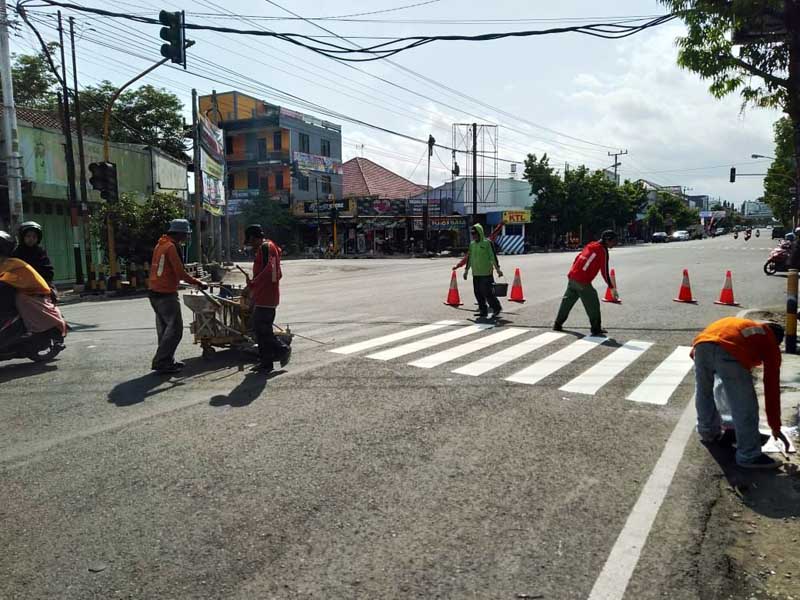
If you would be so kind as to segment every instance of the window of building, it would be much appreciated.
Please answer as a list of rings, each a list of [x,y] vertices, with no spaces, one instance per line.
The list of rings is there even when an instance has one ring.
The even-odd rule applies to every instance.
[[[276,131],[273,135],[273,147],[274,151],[278,151],[282,150],[282,131]]]
[[[235,176],[233,173],[229,173],[227,177],[227,184],[228,190],[232,190],[236,189],[235,182]]]
[[[300,152],[306,153],[310,153],[310,139],[308,134],[300,133],[299,136],[299,140]]]
[[[257,152],[259,161],[267,161],[267,150],[266,139],[257,139]]]
[[[332,192],[331,177],[329,176],[321,176],[321,190],[324,194],[328,194]]]
[[[259,172],[255,169],[250,169],[247,171],[248,189],[259,189]]]
[[[284,188],[284,176],[282,172],[279,172],[275,174],[275,189],[278,190],[283,190]]]
[[[329,157],[331,156],[331,149],[330,140],[322,139],[321,142],[321,149],[320,151],[322,156]]]
[[[234,152],[234,138],[231,136],[226,136],[225,139],[225,144],[226,154],[233,154]]]
[[[299,189],[302,191],[309,191],[309,177],[301,175],[299,177]]]

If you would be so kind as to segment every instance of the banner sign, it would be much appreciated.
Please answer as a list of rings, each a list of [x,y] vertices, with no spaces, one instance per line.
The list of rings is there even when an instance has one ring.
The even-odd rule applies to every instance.
[[[503,211],[502,218],[503,224],[509,224],[530,223],[531,219],[530,210],[513,210],[511,211]]]
[[[404,216],[406,213],[406,200],[390,200],[368,199],[357,199],[357,210],[359,216]]]
[[[203,192],[203,201],[213,206],[224,206],[225,202],[224,190],[223,188],[222,181],[211,176],[204,172],[202,172]]]
[[[466,222],[464,217],[458,216],[446,216],[442,217],[429,217],[429,231],[459,231],[466,228]],[[415,219],[413,222],[413,228],[417,231],[422,231],[424,227],[422,219]]]
[[[198,121],[200,125],[200,132],[201,144],[210,155],[215,159],[219,161],[224,161],[224,135],[223,131],[212,123],[204,115],[198,115]]]
[[[441,214],[441,204],[439,198],[434,198],[426,199],[416,198],[408,200],[411,210],[411,215],[415,217],[422,217],[423,213],[423,209],[427,204],[429,216],[437,216]]]
[[[324,201],[319,202],[319,208],[317,208],[317,202],[304,202],[303,205],[304,213],[309,214],[316,214],[319,209],[320,214],[325,213],[326,215],[334,208],[340,211],[349,211],[349,202],[346,200],[339,200],[334,202]]]
[[[295,151],[293,154],[293,161],[297,164],[297,168],[301,171],[312,171],[335,175],[343,175],[342,162],[332,158]]]
[[[215,160],[201,147],[200,156],[201,154],[201,171],[218,180],[223,180],[224,168],[222,164]]]

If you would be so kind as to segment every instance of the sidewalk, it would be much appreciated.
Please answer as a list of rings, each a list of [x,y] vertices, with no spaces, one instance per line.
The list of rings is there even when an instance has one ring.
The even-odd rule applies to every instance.
[[[733,460],[733,449],[710,451],[722,470],[718,500],[711,508],[706,529],[707,537],[725,557],[729,575],[735,583],[736,592],[729,597],[735,600],[770,598],[789,600],[800,600],[800,553],[797,549],[800,542],[800,456],[791,453],[786,457],[776,454],[771,455],[786,462],[781,469],[773,472],[753,472],[737,468]],[[786,435],[796,445],[800,444],[798,426],[800,403],[800,355],[782,354],[781,395],[782,421]],[[761,430],[768,429],[764,412],[762,371],[758,368],[754,373],[761,409]],[[746,318],[784,320],[780,309],[746,312]]]

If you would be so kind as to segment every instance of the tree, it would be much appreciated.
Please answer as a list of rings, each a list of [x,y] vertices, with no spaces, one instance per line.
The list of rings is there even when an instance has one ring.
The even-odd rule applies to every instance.
[[[254,223],[261,224],[267,236],[283,247],[290,246],[294,252],[296,244],[295,239],[297,221],[288,208],[273,200],[261,199],[255,199],[242,204],[242,215],[247,223]]]
[[[792,216],[790,187],[794,186],[794,177],[795,171],[791,121],[785,117],[776,122],[774,126],[775,152],[775,160],[771,163],[764,181],[765,194],[763,199],[771,208],[774,216],[782,222],[785,227],[790,225]]]
[[[766,0],[759,2],[748,0],[660,0],[665,5],[683,19],[688,27],[688,35],[678,39],[678,64],[711,81],[710,92],[719,98],[738,91],[745,105],[782,109],[788,116],[789,135],[796,155],[800,156],[800,3],[789,0]],[[742,43],[734,43],[736,36],[729,35],[747,26],[759,29],[766,15],[782,20],[788,33],[781,36],[753,38]],[[795,165],[795,180],[800,176]]]
[[[136,89],[123,92],[114,104],[111,115],[110,128],[110,140],[119,142],[152,145],[181,160],[185,160],[184,126],[182,114],[183,105],[177,96],[163,89],[156,88],[150,85],[144,85]],[[117,87],[109,81],[104,81],[98,85],[85,88],[81,93],[82,114],[84,126],[99,136],[103,131],[103,118],[105,109]]]
[[[13,54],[12,77],[16,104],[24,107],[48,110],[55,110],[57,104],[56,93],[58,81],[50,69],[46,57],[43,52],[35,54]],[[59,47],[57,43],[51,41],[47,46],[52,55]],[[3,95],[0,91],[0,99]]]

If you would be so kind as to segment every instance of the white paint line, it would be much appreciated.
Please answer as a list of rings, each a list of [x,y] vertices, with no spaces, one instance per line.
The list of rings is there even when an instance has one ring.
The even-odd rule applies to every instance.
[[[670,486],[676,470],[681,460],[686,444],[694,429],[695,419],[694,401],[690,401],[687,405],[665,446],[656,464],[614,545],[601,572],[592,589],[588,600],[623,600],[627,588],[656,517]]]
[[[526,332],[526,329],[518,328],[505,328],[495,334],[454,347],[409,363],[409,365],[422,368],[431,368],[481,350],[492,345],[511,339]]]
[[[632,401],[662,405],[666,405],[675,390],[692,368],[694,363],[690,356],[691,347],[679,346],[626,398]]]
[[[465,375],[478,376],[519,358],[565,336],[567,334],[552,332],[546,332],[541,334],[498,352],[454,370],[451,372]]]
[[[374,354],[368,355],[367,358],[385,361],[403,356],[465,337],[494,327],[491,323],[461,327],[453,331],[385,350]]]
[[[506,378],[507,381],[532,385],[552,374],[591,350],[606,341],[606,337],[589,336],[574,342],[565,348],[553,354]]]
[[[626,343],[611,354],[559,389],[563,391],[593,395],[631,364],[653,345],[651,342],[633,340]]]
[[[459,321],[451,321],[440,321],[432,324],[409,329],[395,333],[331,350],[331,352],[339,354],[350,354],[410,338],[419,335],[442,329],[446,327],[459,324]]]

